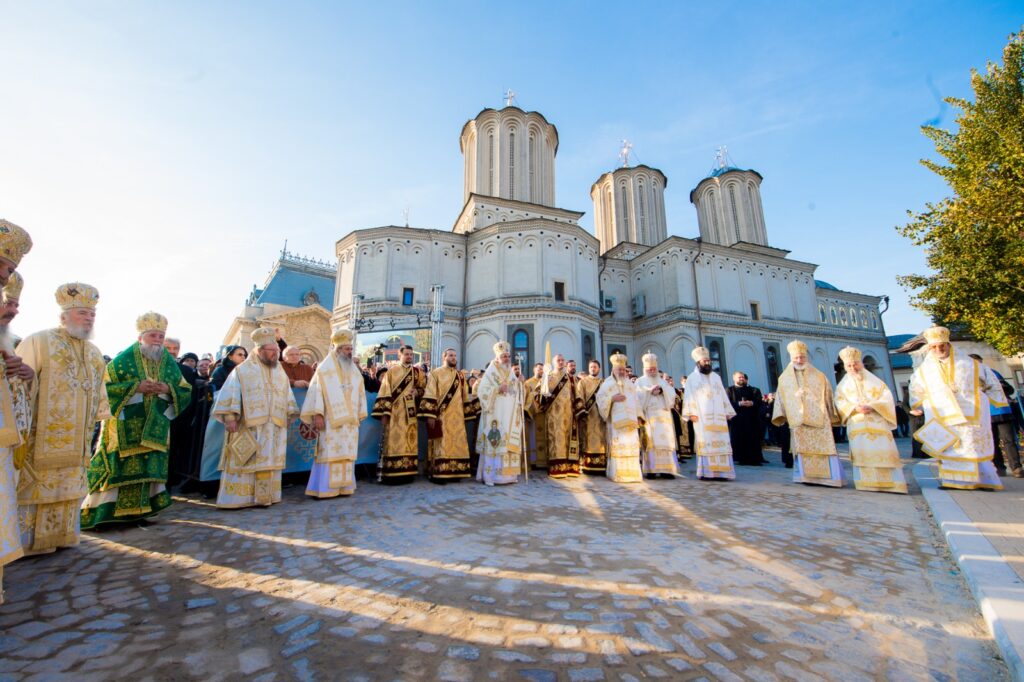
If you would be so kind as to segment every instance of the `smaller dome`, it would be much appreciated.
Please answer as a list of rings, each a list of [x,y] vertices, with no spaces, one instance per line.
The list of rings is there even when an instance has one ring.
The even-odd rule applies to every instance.
[[[815,279],[815,284],[817,288],[822,289],[828,290],[839,291],[839,289],[833,285],[827,282],[820,280]]]
[[[711,171],[707,177],[711,178],[720,176],[728,172],[737,171],[741,172],[751,170],[749,169],[742,169],[731,165],[729,166],[718,167]]]

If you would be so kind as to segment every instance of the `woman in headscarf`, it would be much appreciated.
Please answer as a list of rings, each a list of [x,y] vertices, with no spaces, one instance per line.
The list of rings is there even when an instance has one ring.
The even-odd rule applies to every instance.
[[[223,423],[215,419],[209,419],[206,428],[200,467],[200,489],[206,497],[216,497],[220,477],[219,466],[221,453],[223,449],[225,431]],[[233,345],[226,348],[221,361],[211,375],[210,385],[215,396],[221,389],[229,376],[236,366],[247,359],[248,353],[243,346]]]
[[[241,346],[234,345],[226,347],[223,360],[220,364],[214,371],[211,377],[211,382],[214,391],[219,391],[223,386],[227,378],[235,367],[242,362],[246,360],[248,354],[245,348]]]

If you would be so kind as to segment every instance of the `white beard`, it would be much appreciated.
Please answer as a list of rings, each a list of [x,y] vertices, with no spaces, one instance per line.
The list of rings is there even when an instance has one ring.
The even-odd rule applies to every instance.
[[[140,344],[140,351],[145,357],[154,362],[159,361],[162,355],[164,348],[161,344]]]
[[[75,339],[84,340],[88,340],[92,338],[93,334],[93,330],[69,323],[64,323],[63,326],[64,331]]]
[[[12,335],[7,325],[0,325],[0,349],[13,353],[14,347]]]
[[[793,364],[794,368],[798,370],[802,370],[806,368],[807,364],[808,363],[799,363],[799,364],[794,362]]]

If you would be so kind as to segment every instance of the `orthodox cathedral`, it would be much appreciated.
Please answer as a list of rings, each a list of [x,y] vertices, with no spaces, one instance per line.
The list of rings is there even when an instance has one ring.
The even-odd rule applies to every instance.
[[[835,380],[839,349],[850,344],[863,350],[866,365],[891,386],[887,341],[878,309],[883,297],[843,291],[815,278],[816,265],[788,258],[789,251],[769,245],[760,195],[761,174],[721,162],[689,192],[697,213],[700,236],[692,239],[668,235],[664,198],[668,180],[656,167],[623,165],[598,177],[590,189],[596,235],[578,225],[584,213],[555,206],[555,162],[559,141],[558,131],[542,114],[509,107],[484,110],[463,126],[459,140],[464,162],[463,206],[450,230],[387,226],[356,230],[336,241],[337,268],[330,288],[323,266],[303,265],[284,253],[262,289],[254,289],[245,311],[232,325],[224,343],[246,342],[249,330],[262,323],[287,324],[289,319],[302,319],[307,354],[317,360],[325,351],[330,325],[350,327],[359,331],[431,327],[433,357],[444,347],[457,349],[462,367],[485,367],[496,341],[507,340],[524,368],[544,359],[545,347],[581,363],[623,352],[638,369],[641,355],[650,351],[658,356],[661,369],[677,377],[693,370],[690,351],[704,344],[727,386],[734,371],[745,371],[753,385],[772,391],[787,361],[786,344],[795,337],[807,342],[814,364]],[[267,314],[259,299],[266,292],[292,290],[294,301],[276,300]],[[281,287],[274,279],[299,269],[307,280]]]

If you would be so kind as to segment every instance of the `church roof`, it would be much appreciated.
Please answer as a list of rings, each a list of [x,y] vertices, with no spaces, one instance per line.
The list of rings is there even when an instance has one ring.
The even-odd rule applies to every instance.
[[[887,336],[888,350],[896,350],[915,337],[917,335],[911,334],[899,334]]]
[[[840,291],[837,287],[825,281],[815,279],[815,286],[820,289],[831,290],[836,291]]]
[[[296,307],[301,307],[316,303],[329,310],[333,308],[336,279],[336,268],[327,263],[297,256],[284,250],[273,267],[262,289],[254,288],[249,298],[248,305],[275,304]]]

